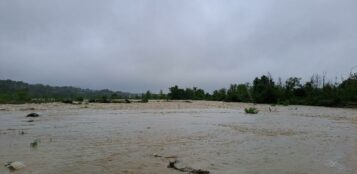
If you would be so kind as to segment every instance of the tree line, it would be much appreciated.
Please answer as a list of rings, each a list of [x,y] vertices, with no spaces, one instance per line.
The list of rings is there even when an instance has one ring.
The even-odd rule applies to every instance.
[[[301,78],[295,77],[290,77],[284,83],[280,78],[276,83],[270,75],[263,75],[254,79],[252,83],[238,84],[231,84],[227,89],[225,88],[214,90],[213,93],[206,93],[203,89],[195,88],[197,87],[184,89],[177,86],[169,87],[168,99],[177,100],[207,100],[231,102],[248,102],[257,103],[280,104],[287,105],[291,104],[304,105],[329,106],[350,106],[357,107],[357,73],[351,75],[340,83],[326,82],[326,78],[317,74],[313,75],[310,80],[304,83],[301,82]]]
[[[17,103],[36,102],[75,101],[73,100],[82,101],[86,99],[92,102],[113,102],[118,99],[141,99],[142,102],[146,102],[151,99],[180,100],[206,100],[232,102],[241,102],[262,103],[287,105],[291,104],[304,105],[331,106],[342,106],[357,107],[357,73],[351,74],[347,79],[341,80],[341,83],[336,83],[326,82],[325,74],[321,76],[317,74],[313,75],[308,82],[303,83],[301,78],[295,77],[291,77],[284,81],[279,78],[276,82],[270,74],[257,77],[251,83],[237,84],[232,84],[227,88],[223,88],[215,90],[211,93],[205,92],[203,89],[195,87],[191,88],[181,88],[176,85],[169,88],[169,93],[166,94],[161,90],[159,94],[155,94],[148,91],[142,94],[134,94],[108,90],[94,90],[71,87],[55,87],[39,84],[33,85],[22,82],[7,80],[0,80],[0,103]]]
[[[113,91],[106,89],[102,90],[98,90],[84,89],[73,87],[55,87],[47,85],[37,84],[30,84],[19,81],[7,80],[0,80],[0,103],[10,103],[17,104],[33,102],[37,103],[48,102],[56,102],[61,101],[65,102],[78,101],[82,101],[85,99],[89,100],[93,102],[102,102],[104,103],[109,102],[114,99],[140,98],[140,95],[122,92],[120,91]]]

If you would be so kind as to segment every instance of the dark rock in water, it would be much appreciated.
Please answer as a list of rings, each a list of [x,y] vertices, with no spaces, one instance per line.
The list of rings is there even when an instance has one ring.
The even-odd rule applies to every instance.
[[[177,160],[169,160],[169,165],[166,167],[176,169],[178,168],[174,165],[177,163]]]
[[[39,114],[35,113],[31,113],[26,116],[27,117],[39,117]]]

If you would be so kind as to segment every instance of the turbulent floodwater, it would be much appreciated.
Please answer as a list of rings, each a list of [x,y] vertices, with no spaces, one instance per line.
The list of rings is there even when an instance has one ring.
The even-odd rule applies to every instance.
[[[212,173],[223,174],[260,174],[352,174],[357,173],[357,110],[316,107],[291,106],[287,107],[274,107],[271,112],[265,109],[269,106],[264,106],[260,113],[256,115],[246,115],[241,108],[232,107],[224,109],[215,108],[197,109],[139,109],[129,110],[78,108],[64,109],[60,107],[32,111],[24,110],[6,110],[0,111],[0,162],[23,161],[26,167],[14,173],[38,174],[89,173],[133,173],[154,174],[183,173],[167,168],[169,157],[178,159],[180,166],[208,170]],[[40,113],[40,117],[31,122],[24,116],[31,112]],[[0,173],[10,173],[6,167],[0,167]],[[35,148],[29,144],[37,139],[38,144]]]

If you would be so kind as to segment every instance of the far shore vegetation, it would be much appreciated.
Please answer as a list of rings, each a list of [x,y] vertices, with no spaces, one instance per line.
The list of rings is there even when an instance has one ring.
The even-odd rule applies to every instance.
[[[285,82],[279,78],[276,82],[270,74],[255,78],[252,83],[240,84],[231,84],[228,88],[224,88],[215,90],[211,93],[206,92],[202,89],[196,87],[190,88],[181,88],[177,85],[169,88],[169,94],[164,94],[161,90],[159,94],[155,94],[148,91],[143,94],[134,94],[117,91],[112,91],[107,89],[103,90],[94,90],[71,87],[55,87],[39,84],[32,85],[20,81],[4,80],[0,80],[0,104],[46,103],[47,102],[62,102],[66,103],[83,102],[116,103],[129,103],[133,101],[141,102],[145,103],[152,99],[171,100],[208,100],[213,101],[236,102],[261,103],[287,105],[307,105],[337,107],[357,107],[357,73],[351,73],[347,79],[343,79],[340,83],[334,83],[326,81],[325,75],[320,75],[316,74],[312,76],[310,80],[303,83],[301,78],[295,77],[288,78]]]

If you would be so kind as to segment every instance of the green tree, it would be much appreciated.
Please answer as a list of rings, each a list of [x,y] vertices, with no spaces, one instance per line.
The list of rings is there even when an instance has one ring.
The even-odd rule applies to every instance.
[[[170,99],[184,99],[185,94],[185,90],[184,89],[180,89],[177,85],[174,86],[169,88],[169,92],[170,91],[168,95]]]
[[[275,103],[277,102],[277,98],[275,85],[273,80],[270,76],[266,76],[264,75],[259,78],[255,78],[255,79],[253,82],[253,93],[252,95],[255,102],[260,103]]]
[[[237,86],[238,100],[238,101],[245,102],[252,102],[251,99],[249,92],[250,88],[249,90],[249,85],[247,84],[240,84]]]
[[[212,100],[218,101],[222,101],[225,100],[226,96],[226,90],[225,88],[221,88],[223,89],[213,91],[212,98]]]

